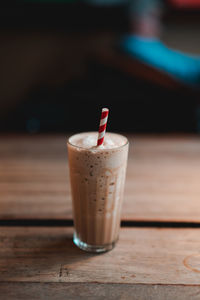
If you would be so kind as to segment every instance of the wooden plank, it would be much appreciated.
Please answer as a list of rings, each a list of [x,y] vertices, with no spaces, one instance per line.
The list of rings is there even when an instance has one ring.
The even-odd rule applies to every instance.
[[[19,218],[71,218],[72,216],[68,177],[66,141],[66,137],[62,136],[12,136],[8,137],[1,137],[0,142],[0,219]]]
[[[82,283],[130,284],[165,285],[195,285],[200,286],[200,268],[199,259],[200,229],[172,229],[140,228],[122,228],[119,242],[115,249],[104,254],[96,255],[84,252],[76,247],[72,242],[72,228],[65,228],[11,227],[3,227],[0,233],[0,282],[36,282],[45,283],[49,282]]]
[[[129,136],[130,142],[130,149],[122,219],[127,220],[200,222],[200,187],[199,183],[200,173],[200,142],[199,137],[195,136]],[[21,218],[36,218],[57,219],[72,218],[71,205],[67,160],[66,141],[65,136],[40,136],[1,136],[0,141],[0,219]]]
[[[68,299],[73,300],[86,300],[91,299],[100,300],[104,299],[109,300],[122,300],[129,299],[136,300],[140,299],[145,300],[162,300],[160,299],[170,300],[174,299],[179,300],[189,300],[187,299],[199,300],[200,286],[171,285],[158,285],[150,284],[146,285],[140,284],[109,284],[89,283],[91,284],[83,283],[40,283],[14,282],[10,283],[6,282],[7,283],[0,283],[0,291],[4,296],[3,300],[8,300],[12,299],[17,300],[29,299],[34,300],[46,300],[50,299],[59,300],[64,300]]]
[[[199,182],[200,174],[200,138],[191,136],[181,137],[157,136],[159,137],[136,137],[130,150],[128,172],[125,193],[125,198],[123,210],[123,216],[126,219],[143,220],[195,222],[200,222],[200,204],[199,200],[200,194],[200,186]]]

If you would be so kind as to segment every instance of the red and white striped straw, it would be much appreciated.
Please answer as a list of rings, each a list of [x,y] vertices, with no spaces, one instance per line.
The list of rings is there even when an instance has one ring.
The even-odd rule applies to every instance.
[[[103,108],[101,114],[100,124],[99,126],[98,137],[97,146],[99,146],[103,144],[104,139],[106,130],[107,122],[108,117],[109,109],[105,108]]]

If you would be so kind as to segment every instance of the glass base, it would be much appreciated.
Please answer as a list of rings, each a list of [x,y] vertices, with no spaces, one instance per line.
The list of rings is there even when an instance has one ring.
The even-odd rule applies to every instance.
[[[106,252],[111,250],[115,247],[117,240],[111,243],[112,244],[98,245],[90,245],[82,241],[77,237],[76,233],[74,233],[73,237],[73,241],[76,246],[85,251],[95,253],[101,253]]]

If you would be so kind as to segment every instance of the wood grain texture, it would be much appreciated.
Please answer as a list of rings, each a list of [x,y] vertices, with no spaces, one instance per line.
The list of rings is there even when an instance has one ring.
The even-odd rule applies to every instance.
[[[123,300],[127,299],[136,300],[186,300],[190,299],[195,300],[199,300],[200,290],[200,286],[171,285],[162,285],[124,284],[107,284],[89,283],[91,284],[83,283],[41,283],[15,282],[9,283],[0,283],[0,290],[3,296],[3,300],[20,300],[24,299],[39,300],[47,300],[51,299],[56,300],[64,300],[68,299],[73,300],[87,300],[89,299],[100,300],[104,299],[109,300]]]
[[[134,136],[129,136],[130,148],[126,183],[122,219],[128,220],[200,222],[200,186],[199,182],[200,174],[200,139],[196,136]],[[0,136],[0,219],[28,218],[59,219],[72,218],[71,204],[67,160],[66,140],[65,136]]]
[[[200,285],[200,266],[199,262],[200,254],[199,248],[200,242],[200,229],[184,229],[126,228],[121,229],[121,234],[119,242],[115,249],[104,254],[98,255],[91,254],[84,252],[76,247],[72,242],[72,228],[55,228],[3,227],[0,233],[0,282],[48,282],[83,283],[130,284],[165,285]]]

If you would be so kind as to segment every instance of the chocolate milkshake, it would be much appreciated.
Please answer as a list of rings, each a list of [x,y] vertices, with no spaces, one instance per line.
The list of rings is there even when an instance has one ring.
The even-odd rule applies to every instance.
[[[100,146],[96,147],[98,132],[87,132],[74,135],[70,137],[67,144],[68,151],[73,208],[74,222],[75,228],[74,241],[77,246],[85,250],[95,252],[103,252],[113,248],[118,238],[120,225],[120,218],[124,187],[128,150],[128,140],[122,135],[111,133],[106,133],[103,144]]]

